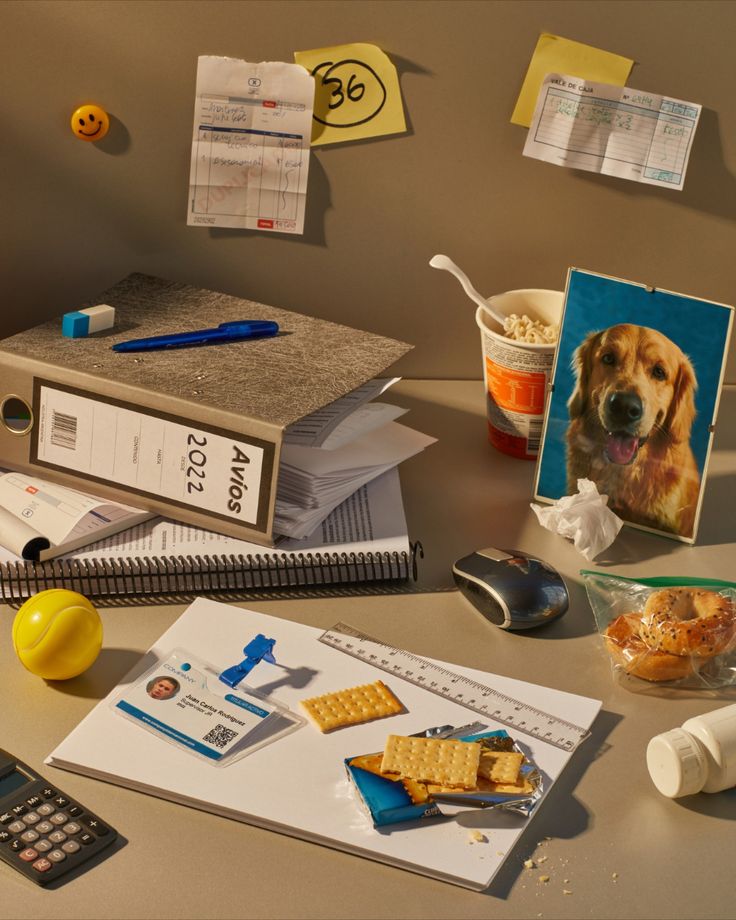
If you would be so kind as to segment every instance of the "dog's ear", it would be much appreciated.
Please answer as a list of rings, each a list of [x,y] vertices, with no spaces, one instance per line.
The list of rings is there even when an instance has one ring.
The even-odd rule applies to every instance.
[[[696,412],[695,405],[695,395],[697,384],[694,370],[689,359],[684,354],[680,363],[675,381],[673,396],[663,423],[662,428],[677,442],[684,442],[689,439]]]
[[[588,410],[588,401],[592,359],[592,354],[599,344],[601,333],[597,332],[589,335],[574,352],[571,365],[576,377],[576,385],[567,403],[570,419],[582,417]]]

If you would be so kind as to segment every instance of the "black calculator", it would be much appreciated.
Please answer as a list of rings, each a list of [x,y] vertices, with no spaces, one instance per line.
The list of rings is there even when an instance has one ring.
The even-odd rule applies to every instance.
[[[110,845],[117,837],[116,831],[82,806],[7,752],[0,748],[0,858],[37,884],[47,885],[66,875]]]

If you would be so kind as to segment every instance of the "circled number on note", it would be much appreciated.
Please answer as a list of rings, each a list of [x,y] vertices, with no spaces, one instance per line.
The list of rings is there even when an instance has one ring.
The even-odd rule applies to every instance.
[[[378,74],[369,65],[354,59],[348,59],[335,62],[329,61],[319,64],[311,71],[316,80],[316,97],[313,117],[318,123],[337,128],[348,128],[367,123],[379,114],[387,99],[387,90]]]

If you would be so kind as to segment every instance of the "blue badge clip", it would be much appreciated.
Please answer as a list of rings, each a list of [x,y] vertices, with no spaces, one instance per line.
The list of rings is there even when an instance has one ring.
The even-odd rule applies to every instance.
[[[273,664],[277,664],[272,652],[276,640],[266,638],[263,634],[259,634],[243,648],[245,658],[240,664],[227,668],[219,675],[219,679],[232,688],[236,688],[241,681],[249,674],[252,669],[262,661]]]

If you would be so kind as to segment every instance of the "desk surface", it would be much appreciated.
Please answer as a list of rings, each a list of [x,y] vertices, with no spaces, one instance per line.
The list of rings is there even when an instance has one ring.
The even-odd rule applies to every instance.
[[[731,863],[736,844],[736,792],[696,796],[678,803],[662,798],[651,785],[643,755],[650,736],[724,703],[730,696],[661,691],[632,693],[614,683],[578,574],[587,563],[570,544],[540,527],[529,507],[535,465],[498,454],[485,441],[484,399],[481,382],[402,381],[394,399],[412,410],[405,421],[440,441],[401,468],[410,535],[424,544],[417,594],[242,602],[243,606],[325,628],[341,620],[414,652],[599,698],[604,704],[591,737],[581,746],[488,891],[479,894],[363,859],[44,766],[43,759],[182,612],[182,605],[104,609],[105,648],[87,674],[52,688],[22,669],[9,644],[13,610],[1,607],[2,743],[117,827],[127,842],[107,859],[59,890],[42,892],[2,866],[1,918],[334,918],[523,918],[536,917],[725,918],[733,916]],[[697,545],[690,546],[627,528],[596,567],[631,576],[670,574],[732,578],[736,512],[736,388],[724,392]],[[485,545],[522,549],[550,561],[567,578],[572,606],[564,618],[534,633],[506,633],[487,625],[452,588],[450,569],[453,559]],[[488,846],[493,846],[492,821],[489,814]],[[538,868],[523,866],[531,858]]]

